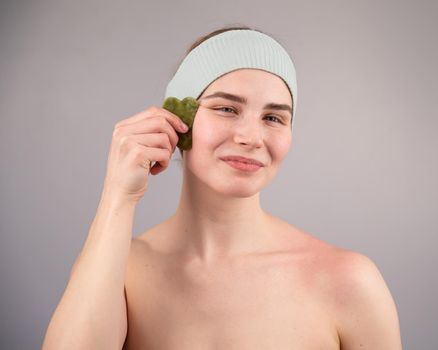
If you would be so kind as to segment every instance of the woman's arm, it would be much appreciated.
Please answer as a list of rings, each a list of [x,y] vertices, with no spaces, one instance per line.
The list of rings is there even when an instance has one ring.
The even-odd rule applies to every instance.
[[[124,285],[132,238],[132,230],[135,208],[138,202],[147,191],[149,174],[156,175],[166,170],[179,140],[177,130],[185,134],[189,129],[178,116],[162,108],[151,106],[143,111],[120,121],[114,127],[101,200],[94,220],[82,251],[73,267],[69,282],[49,324],[43,344],[43,350],[78,349],[103,350],[122,349],[127,333],[127,309]],[[156,163],[151,167],[152,162]]]
[[[69,281],[62,297],[53,315],[48,327],[41,350],[96,349],[122,349],[127,333],[127,316],[124,284],[132,236],[132,227],[136,203],[113,196],[103,196],[83,248],[72,269]]]
[[[341,342],[341,350],[401,350],[402,346],[399,322],[396,306],[389,290],[380,272],[372,260],[364,255],[354,252],[349,252],[342,259],[342,267],[338,269],[338,284],[336,300],[336,306],[338,318],[338,331]]]

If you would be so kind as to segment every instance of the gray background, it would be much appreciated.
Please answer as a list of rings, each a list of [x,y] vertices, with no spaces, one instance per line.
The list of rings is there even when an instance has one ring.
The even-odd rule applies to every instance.
[[[1,2],[0,35],[0,146],[1,164],[0,271],[1,275],[0,324],[1,349],[40,349],[48,323],[68,281],[70,269],[84,242],[101,194],[112,130],[116,122],[153,105],[161,106],[166,85],[190,44],[200,36],[225,25],[249,25],[271,34],[288,49],[297,67],[299,96],[291,150],[276,178],[262,193],[262,206],[268,211],[330,243],[365,254],[377,264],[391,291],[398,308],[404,349],[436,349],[438,316],[437,239],[437,130],[437,4],[432,1],[249,1],[209,2],[203,1],[167,2],[82,0],[78,1],[43,0]],[[176,208],[181,182],[180,155],[175,151],[170,167],[157,177],[152,177],[148,193],[137,208],[134,229],[135,236],[171,215]]]

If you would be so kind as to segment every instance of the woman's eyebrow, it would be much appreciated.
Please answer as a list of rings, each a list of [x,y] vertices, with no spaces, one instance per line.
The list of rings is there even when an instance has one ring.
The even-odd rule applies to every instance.
[[[244,97],[224,92],[220,91],[218,91],[211,94],[202,98],[201,99],[201,100],[205,99],[209,99],[218,97],[226,99],[243,104],[247,104],[247,99]],[[269,103],[264,106],[264,109],[283,110],[289,111],[291,115],[292,113],[292,107],[287,104]]]

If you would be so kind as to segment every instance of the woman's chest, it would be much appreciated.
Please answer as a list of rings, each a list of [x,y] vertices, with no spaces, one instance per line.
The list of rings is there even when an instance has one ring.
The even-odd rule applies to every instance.
[[[127,341],[128,349],[167,349],[171,350],[200,349],[307,349],[340,349],[337,333],[327,307],[322,302],[312,278],[303,274],[303,270],[290,268],[286,264],[261,262],[234,264],[212,267],[206,267],[194,264],[187,264],[183,266],[159,264],[149,261],[140,261],[130,266],[126,282],[128,309],[128,332]]]

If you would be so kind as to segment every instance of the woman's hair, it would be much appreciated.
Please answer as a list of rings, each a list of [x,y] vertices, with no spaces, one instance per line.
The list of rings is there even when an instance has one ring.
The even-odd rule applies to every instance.
[[[186,52],[184,57],[178,65],[176,70],[175,71],[174,75],[175,74],[181,63],[189,53],[203,42],[210,38],[225,32],[232,30],[251,30],[266,34],[272,37],[274,37],[272,35],[261,31],[257,29],[251,28],[247,26],[226,26],[213,31],[206,35],[199,37],[189,48]],[[180,148],[179,150],[180,154],[183,159],[183,153]]]

